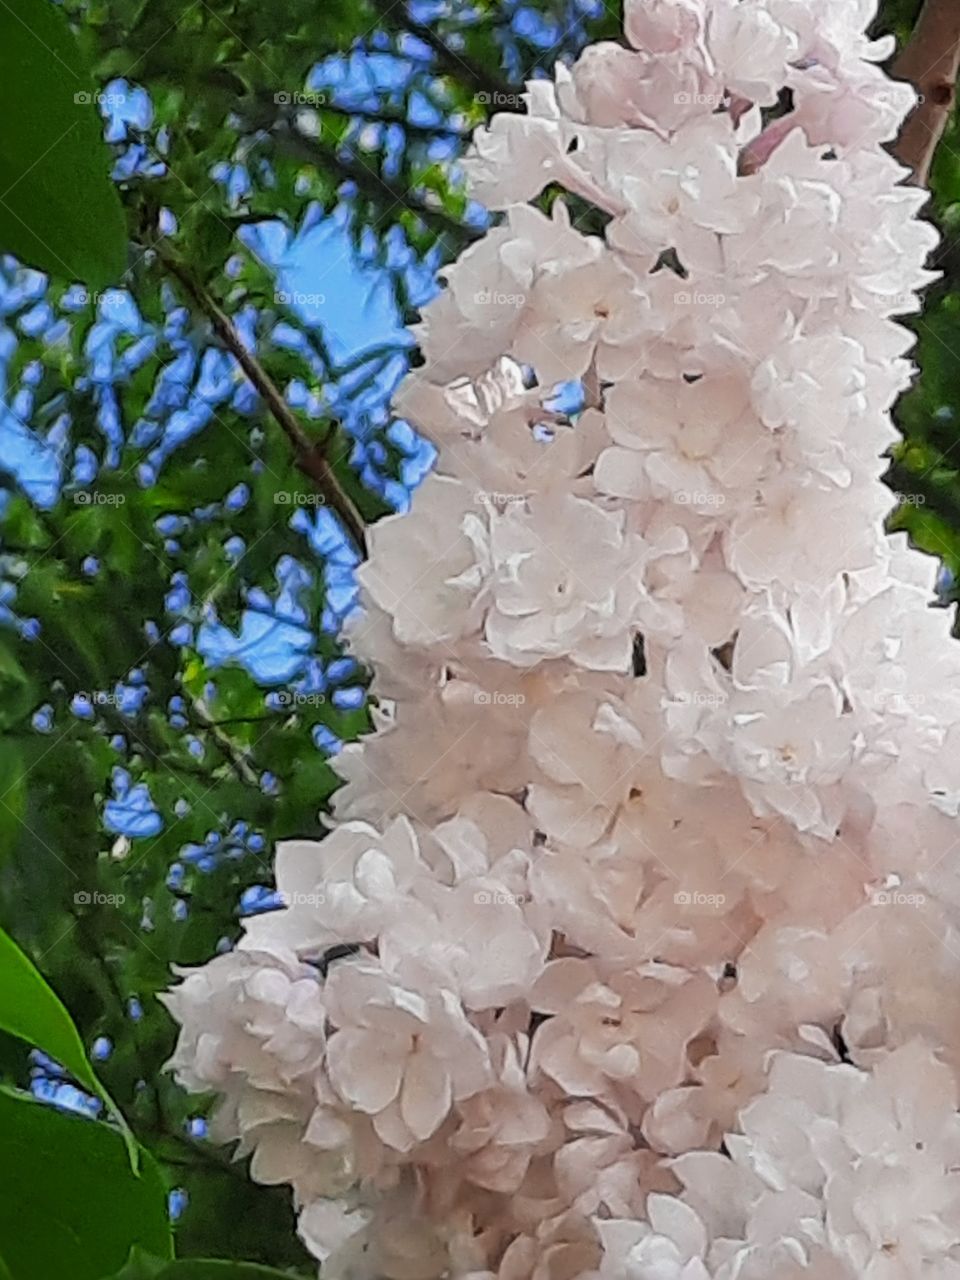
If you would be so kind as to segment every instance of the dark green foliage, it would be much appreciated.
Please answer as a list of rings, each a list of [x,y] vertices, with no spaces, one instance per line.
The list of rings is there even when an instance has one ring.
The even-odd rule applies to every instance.
[[[956,235],[960,220],[960,132],[955,118],[937,153],[931,180],[934,194],[930,213],[944,230],[944,240],[932,265],[943,273],[941,280],[929,288],[922,314],[910,320],[919,338],[914,354],[921,374],[897,407],[897,421],[906,439],[895,448],[887,480],[905,499],[891,521],[893,529],[906,529],[917,545],[942,561],[954,579],[960,579],[960,326],[960,258],[956,250]],[[950,599],[957,598],[953,584],[946,589]]]
[[[171,1241],[161,1174],[152,1158],[144,1152],[138,1176],[130,1168],[121,1135],[97,1121],[61,1113],[54,1108],[0,1091],[0,1259],[13,1280],[45,1280],[64,1275],[77,1280],[100,1280],[117,1269],[135,1242],[159,1256],[170,1256]]]
[[[53,5],[30,0],[6,0],[0,8],[0,46],[3,50],[3,73],[0,77],[0,117],[4,121],[0,146],[0,251],[16,253],[25,263],[69,280],[80,280],[94,288],[117,282],[126,264],[126,237],[121,203],[109,175],[110,155],[102,140],[94,77],[64,17]]]

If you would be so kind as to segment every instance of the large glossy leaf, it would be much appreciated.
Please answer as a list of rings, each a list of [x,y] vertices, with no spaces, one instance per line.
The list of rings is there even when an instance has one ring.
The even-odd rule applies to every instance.
[[[4,931],[0,928],[0,1028],[14,1035],[57,1060],[79,1083],[96,1092],[101,1090],[79,1035],[67,1011],[28,957]]]
[[[166,1263],[136,1251],[122,1270],[109,1280],[290,1280],[290,1273],[252,1263],[223,1259],[186,1258]]]
[[[157,1166],[145,1153],[139,1177],[131,1171],[121,1136],[108,1126],[4,1090],[0,1092],[0,1257],[11,1280],[98,1280],[119,1270],[135,1244],[159,1257],[169,1257],[172,1251],[164,1188]]]
[[[0,928],[0,1028],[52,1057],[74,1076],[77,1081],[101,1098],[118,1121],[123,1122],[115,1105],[95,1074],[69,1013],[29,958],[5,932]],[[136,1163],[136,1153],[132,1138],[124,1125],[124,1134],[134,1167]]]
[[[11,252],[27,264],[66,280],[78,280],[97,288],[116,281],[124,268],[126,239],[124,219],[117,191],[109,175],[109,154],[101,135],[101,123],[92,78],[63,14],[48,0],[5,0],[0,6],[0,183],[0,251]]]

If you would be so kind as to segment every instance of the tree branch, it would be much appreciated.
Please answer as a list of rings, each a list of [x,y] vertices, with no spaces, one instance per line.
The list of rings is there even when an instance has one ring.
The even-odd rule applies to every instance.
[[[467,141],[470,137],[470,132],[446,123],[434,125],[422,125],[409,120],[407,116],[398,111],[378,110],[361,107],[353,108],[328,101],[323,105],[322,110],[355,122],[360,127],[368,123],[400,126],[408,137],[430,142],[443,138]]]
[[[446,121],[433,125],[425,125],[412,122],[404,112],[381,107],[351,106],[332,101],[328,94],[317,109],[320,114],[329,113],[354,122],[361,127],[369,123],[400,126],[409,137],[431,142],[439,138],[447,138],[469,141],[470,131],[458,128]],[[289,123],[296,113],[296,108],[285,107],[277,112],[275,106],[275,96],[268,90],[261,90],[255,95],[258,108],[265,111],[273,107],[276,116]]]
[[[365,554],[365,526],[362,518],[338,479],[326,454],[324,443],[312,441],[303,430],[296,416],[255,355],[247,348],[232,321],[208,291],[161,241],[155,247],[162,261],[206,317],[219,340],[235,358],[246,376],[265,402],[270,412],[291,443],[299,470],[313,482],[339,517],[360,553]]]
[[[894,147],[894,154],[912,173],[910,181],[918,185],[927,185],[934,153],[948,123],[955,103],[958,72],[960,68],[960,0],[925,0],[921,13],[910,39],[895,62],[892,70],[894,77],[911,83],[920,96],[920,101],[905,123]]]
[[[385,26],[398,30],[405,30],[428,46],[435,54],[439,65],[470,88],[484,92],[491,96],[512,95],[518,92],[517,87],[501,79],[496,73],[474,61],[469,55],[457,51],[450,47],[434,27],[413,19],[405,9],[401,16],[395,13],[396,5],[386,0],[372,0]]]
[[[359,159],[348,157],[342,148],[331,147],[319,139],[311,138],[289,127],[285,133],[277,132],[273,134],[278,150],[317,167],[340,172],[343,181],[354,182],[358,189],[374,201],[383,202],[386,197],[391,203],[391,207],[402,207],[414,214],[439,234],[452,233],[466,241],[478,238],[484,233],[479,229],[458,221],[440,208],[433,208],[422,201],[409,189],[402,187],[380,175],[374,167]]]
[[[233,741],[216,720],[212,717],[203,701],[196,697],[192,704],[193,709],[203,725],[209,732],[241,781],[248,785],[259,788],[260,780],[256,771],[251,765],[248,752]],[[265,720],[272,721],[273,717],[264,717]]]

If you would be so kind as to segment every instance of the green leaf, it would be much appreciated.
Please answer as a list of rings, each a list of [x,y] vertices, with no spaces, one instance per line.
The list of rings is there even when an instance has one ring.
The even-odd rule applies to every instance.
[[[22,748],[11,739],[0,741],[0,866],[15,846],[20,835],[26,807],[27,791],[27,777]]]
[[[238,1262],[230,1260],[183,1259],[171,1264],[160,1272],[158,1280],[282,1280],[290,1280],[289,1274],[270,1268],[251,1263]]]
[[[137,1169],[139,1150],[115,1104],[95,1074],[80,1037],[67,1010],[28,957],[4,930],[0,927],[0,1028],[49,1055],[71,1073],[78,1082],[102,1099],[109,1111],[120,1124],[133,1169]]]
[[[36,690],[20,663],[4,642],[0,639],[0,729],[9,729],[40,701]]]
[[[135,1247],[125,1265],[117,1274],[104,1280],[156,1280],[166,1263],[145,1253],[139,1248]]]
[[[83,1085],[99,1092],[100,1087],[76,1029],[67,1011],[30,960],[5,932],[0,928],[0,1027],[54,1058]]]
[[[145,1152],[140,1176],[131,1173],[120,1134],[107,1126],[8,1091],[0,1091],[0,1257],[11,1280],[97,1280],[118,1270],[136,1243],[159,1257],[171,1257],[172,1249],[164,1186],[156,1164]]]
[[[112,1280],[290,1280],[290,1273],[257,1264],[225,1259],[210,1259],[186,1258],[167,1263],[147,1256],[137,1249],[126,1265]]]
[[[117,280],[124,269],[126,254],[125,222],[119,197],[109,174],[110,154],[102,138],[102,126],[91,76],[63,13],[48,0],[4,0],[0,8],[0,118],[4,123],[0,143],[0,250],[13,253],[27,264],[66,280],[80,280],[98,289]]]

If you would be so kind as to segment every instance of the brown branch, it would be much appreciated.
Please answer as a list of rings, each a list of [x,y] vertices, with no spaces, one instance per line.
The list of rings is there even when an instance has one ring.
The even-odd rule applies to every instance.
[[[296,416],[257,358],[245,345],[233,322],[203,285],[162,243],[158,242],[155,246],[162,261],[207,318],[217,337],[237,361],[244,373],[266,404],[271,414],[286,435],[293,448],[298,469],[312,481],[342,522],[361,554],[365,554],[365,525],[353,502],[340,483],[326,454],[324,442],[313,442],[303,430]]]
[[[918,185],[927,185],[934,154],[949,121],[956,99],[957,78],[960,67],[960,0],[926,0],[910,39],[895,62],[892,70],[894,76],[913,85],[920,97],[920,101],[905,123],[894,147],[895,156],[912,171],[910,181]]]

